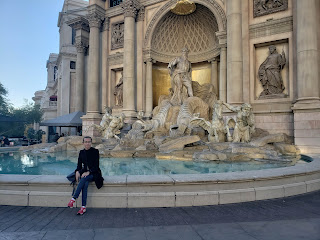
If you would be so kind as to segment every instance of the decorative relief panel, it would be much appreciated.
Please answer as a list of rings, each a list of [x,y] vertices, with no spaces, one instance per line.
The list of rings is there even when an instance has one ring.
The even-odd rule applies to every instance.
[[[111,39],[111,48],[112,50],[116,49],[123,48],[124,44],[124,22],[120,22],[112,24]]]
[[[288,8],[288,0],[254,0],[253,11],[254,18],[255,17],[257,17],[270,14],[281,11],[287,10]]]
[[[189,50],[189,54],[190,58],[196,58],[201,59],[200,55],[206,55],[210,52],[214,52],[218,45],[218,40],[215,34],[218,30],[218,25],[216,19],[209,9],[201,5],[197,4],[197,8],[195,12],[189,15],[181,16],[175,14],[171,12],[167,13],[158,24],[154,33],[152,40],[152,49],[156,55],[161,56],[171,55],[175,56],[179,55],[183,47],[187,47]]]

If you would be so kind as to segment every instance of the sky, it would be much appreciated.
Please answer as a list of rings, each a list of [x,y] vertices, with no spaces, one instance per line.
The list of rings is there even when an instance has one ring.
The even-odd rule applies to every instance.
[[[29,102],[33,102],[32,98],[37,90],[45,90],[47,79],[47,74],[46,63],[50,53],[59,53],[59,29],[57,26],[59,12],[62,11],[63,4],[63,0],[0,0],[0,7],[1,11],[0,18],[1,25],[0,50],[0,81],[8,91],[8,100],[14,107],[18,108],[25,105],[25,99]]]

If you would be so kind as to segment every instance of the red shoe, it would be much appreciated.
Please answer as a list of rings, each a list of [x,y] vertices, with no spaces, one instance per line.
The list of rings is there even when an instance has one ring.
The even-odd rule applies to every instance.
[[[75,200],[71,199],[68,204],[69,209],[70,208],[73,208],[73,204],[75,203]]]
[[[86,211],[86,207],[81,207],[77,214],[78,215],[83,215]]]

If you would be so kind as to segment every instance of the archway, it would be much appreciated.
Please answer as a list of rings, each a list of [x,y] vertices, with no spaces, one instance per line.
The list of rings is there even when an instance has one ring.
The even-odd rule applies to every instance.
[[[153,65],[152,75],[153,87],[153,106],[156,106],[159,96],[163,94],[168,94],[170,85],[170,77],[167,70],[167,64],[174,58],[180,55],[182,47],[187,47],[189,50],[189,59],[192,63],[193,72],[192,73],[192,79],[202,84],[211,82],[211,65],[209,61],[219,56],[220,52],[220,46],[216,34],[219,30],[218,20],[209,8],[201,4],[196,4],[196,11],[191,14],[183,16],[177,15],[169,11],[162,15],[161,19],[157,20],[157,24],[153,28],[153,33],[149,44],[150,50],[148,55],[157,63]],[[156,13],[153,20],[156,21]]]

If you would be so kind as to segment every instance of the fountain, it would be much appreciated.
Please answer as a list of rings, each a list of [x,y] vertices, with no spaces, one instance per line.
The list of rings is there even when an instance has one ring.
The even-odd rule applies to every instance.
[[[229,104],[217,99],[213,85],[209,84],[201,85],[191,79],[191,65],[188,59],[188,50],[184,48],[181,56],[174,59],[168,64],[168,70],[171,77],[171,88],[168,95],[160,95],[159,104],[153,111],[153,116],[150,120],[144,117],[143,112],[139,112],[136,120],[126,134],[123,130],[125,115],[116,116],[112,114],[111,110],[107,109],[99,125],[88,126],[96,129],[101,133],[101,137],[93,137],[93,146],[99,149],[101,157],[155,157],[159,159],[176,159],[200,162],[216,161],[221,162],[267,161],[290,161],[294,166],[283,168],[227,173],[195,174],[171,174],[147,176],[139,175],[106,176],[104,187],[98,191],[94,188],[88,199],[88,206],[99,207],[167,207],[221,204],[284,197],[320,189],[320,159],[314,158],[312,162],[307,164],[296,164],[300,158],[299,150],[292,144],[292,140],[285,134],[271,134],[255,127],[254,116],[251,105],[247,103],[238,106]],[[0,204],[40,206],[65,206],[69,198],[70,188],[64,176],[42,176],[0,175]],[[39,152],[78,151],[82,148],[82,137],[78,136],[60,138],[57,145],[41,147],[37,147]],[[22,150],[29,150],[33,147],[22,147]]]

